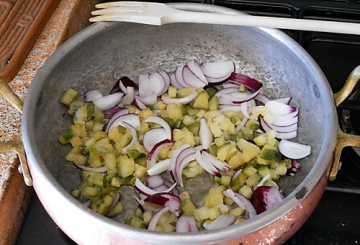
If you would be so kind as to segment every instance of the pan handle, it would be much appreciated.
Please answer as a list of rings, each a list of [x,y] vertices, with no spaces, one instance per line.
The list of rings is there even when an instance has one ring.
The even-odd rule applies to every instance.
[[[20,161],[19,172],[23,174],[24,181],[27,186],[32,186],[32,179],[28,168],[25,151],[23,144],[22,138],[21,133],[14,139],[9,141],[4,142],[0,142],[0,153],[3,153],[11,151],[15,152],[18,156]],[[15,93],[11,89],[6,81],[0,77],[0,91],[13,107],[19,111],[22,115],[23,103]]]
[[[340,159],[341,153],[343,148],[349,146],[360,147],[360,136],[347,134],[342,131],[338,125],[337,141],[335,149],[334,158],[333,162],[329,176],[329,180],[331,181],[336,179],[337,173],[339,171],[340,163]],[[351,94],[356,85],[360,80],[360,66],[357,66],[351,73],[347,79],[343,87],[338,93],[334,94],[335,103],[337,107]]]

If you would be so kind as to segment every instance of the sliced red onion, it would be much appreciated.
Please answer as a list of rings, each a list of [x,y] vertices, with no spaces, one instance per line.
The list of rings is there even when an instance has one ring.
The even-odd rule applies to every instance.
[[[197,162],[204,168],[204,170],[213,175],[218,177],[222,177],[221,176],[219,172],[210,162],[206,161],[200,150],[197,150],[195,154]]]
[[[147,131],[144,135],[143,140],[143,144],[145,148],[146,149],[150,152],[153,148],[154,146],[160,142],[165,140],[169,140],[167,132],[162,128],[158,128]]]
[[[284,98],[280,98],[274,99],[275,101],[289,105],[292,99],[292,97],[286,97]]]
[[[170,159],[166,159],[157,163],[153,166],[147,170],[147,172],[150,176],[160,174],[168,170],[170,170],[170,167],[171,163]]]
[[[239,175],[243,170],[243,168],[240,168],[240,170],[239,168],[231,178],[231,180],[235,179],[238,175],[239,177]]]
[[[226,96],[226,98],[234,103],[241,103],[246,102],[253,99],[259,94],[260,90],[257,90],[257,91],[253,93],[245,92],[238,92],[230,93],[226,94]],[[225,95],[221,95],[224,96],[225,96]]]
[[[236,88],[238,92],[239,90],[240,85],[239,85],[235,83],[232,83],[228,82],[230,83],[225,83],[222,85],[223,89],[230,88]]]
[[[121,116],[129,113],[128,109],[121,109],[117,111],[111,116],[111,117],[107,125],[108,125],[106,129],[106,133],[108,133],[109,129],[108,131],[109,124],[110,126],[117,118]],[[119,107],[114,107],[117,108],[121,108]],[[109,111],[112,109],[107,110]],[[113,109],[116,110],[118,109]]]
[[[177,216],[179,216],[179,212],[180,206],[181,203],[179,198],[176,196],[172,194],[166,193],[159,193],[154,195],[146,197],[143,201],[142,204],[144,208],[145,209],[149,209],[154,211],[158,211],[164,207],[169,207],[169,211],[176,215]]]
[[[120,92],[115,93],[111,94],[110,94],[97,99],[93,100],[93,102],[100,110],[104,111],[109,109],[117,105],[121,100],[124,94]]]
[[[132,138],[131,142],[125,147],[122,150],[122,154],[126,154],[127,153],[127,149],[133,146],[138,140],[137,133],[134,127],[132,126],[128,123],[124,121],[123,123],[122,121],[122,125],[124,126],[131,132]]]
[[[208,83],[196,59],[191,61],[187,62],[182,71],[182,76],[184,81],[188,86],[189,87],[201,88],[205,87]]]
[[[240,106],[241,110],[241,111],[245,118],[249,118],[250,117],[250,113],[249,113],[251,109],[248,103],[249,102],[244,102],[243,104],[242,102]]]
[[[90,171],[94,172],[103,173],[107,172],[107,170],[108,170],[106,166],[96,168],[83,166],[83,165],[76,164],[74,163],[75,166],[80,169],[86,171]]]
[[[280,123],[284,121],[287,121],[295,117],[297,117],[299,112],[297,108],[294,108],[296,109],[292,112],[288,114],[280,115],[274,115],[272,114],[271,116],[272,120],[272,124],[273,123],[275,124]]]
[[[171,73],[170,76],[170,81],[171,85],[177,88],[178,89],[184,88],[177,80],[175,74],[176,73]]]
[[[114,108],[110,108],[110,109],[103,112],[104,116],[104,118],[109,119],[113,117],[115,113],[119,112],[120,111],[125,109],[122,107],[112,107]],[[124,114],[128,113],[127,109],[126,112],[124,110]]]
[[[254,99],[256,99],[256,100],[261,102],[261,103],[265,104],[269,101],[271,100],[266,96],[262,94],[259,93]]]
[[[286,174],[290,176],[294,176],[297,171],[298,171],[300,167],[300,163],[293,159],[289,159],[291,160],[291,168],[288,169]]]
[[[223,162],[217,159],[217,158],[210,154],[204,151],[203,150],[202,155],[205,159],[205,160],[209,162],[213,165],[218,169],[221,171],[226,172],[230,170],[230,166],[225,162]]]
[[[163,119],[159,117],[155,116],[148,116],[145,120],[145,122],[149,122],[156,123],[163,127],[163,128],[166,132],[168,136],[168,139],[172,141],[173,139],[172,131],[170,125]]]
[[[226,111],[231,110],[235,112],[240,112],[241,110],[241,106],[237,105],[227,105],[221,104],[223,105],[219,105],[219,111],[223,111],[222,112]]]
[[[145,180],[145,182],[146,186],[147,186],[152,189],[156,188],[164,184],[165,181],[163,176],[159,175],[156,175],[152,176],[147,176]]]
[[[137,99],[141,101],[143,104],[148,105],[152,105],[157,102],[157,97],[156,93],[152,92],[151,93],[146,95],[140,96],[142,95],[137,96]]]
[[[108,133],[109,133],[110,129],[119,125],[124,126],[125,126],[124,123],[126,123],[132,126],[133,128],[138,129],[141,127],[140,120],[138,115],[133,113],[124,114],[118,113],[121,115],[119,116],[115,114],[111,119],[109,122],[106,128],[105,132]],[[114,118],[116,116],[118,117]],[[115,119],[113,120],[112,120],[113,118]]]
[[[192,147],[188,144],[186,143],[182,145],[174,150],[173,151],[170,160],[171,161],[170,168],[170,173],[176,182],[177,178],[178,180],[177,176],[177,172],[178,166],[180,163],[182,159],[180,159],[180,155],[182,152],[183,151],[187,149],[189,149]]]
[[[270,175],[269,173],[268,175],[264,176],[260,182],[256,185],[256,187],[263,186],[265,181],[269,180],[271,176]]]
[[[177,159],[176,167],[175,172],[175,181],[182,187],[184,186],[182,178],[182,172],[183,170],[190,162],[195,160],[196,159],[195,155],[195,151],[194,149],[190,147],[182,151],[179,155]]]
[[[161,141],[157,143],[156,143],[150,151],[147,157],[147,169],[148,169],[152,168],[155,164],[157,159],[157,157],[161,151],[164,147],[169,146],[173,144],[171,140],[167,139]]]
[[[187,104],[194,100],[197,96],[197,91],[192,91],[190,94],[184,97],[180,98],[174,98],[167,96],[163,96],[162,99],[165,104],[175,103],[179,103],[185,105],[183,104]]]
[[[200,121],[200,125],[199,134],[200,142],[203,148],[204,149],[208,149],[210,146],[213,140],[213,135],[209,127],[205,118],[201,118]]]
[[[300,159],[305,157],[309,155],[311,151],[311,146],[285,140],[281,140],[278,146],[280,153],[287,157],[291,159]]]
[[[137,178],[136,178],[134,186],[135,189],[146,196],[150,196],[158,193],[165,192],[163,193],[168,193],[172,191],[175,188],[176,184],[175,182],[171,187],[164,191],[156,191],[150,188],[145,185]]]
[[[139,85],[139,94],[141,97],[145,96],[149,94],[153,91],[150,87],[150,83],[148,81],[148,74],[140,74],[138,79]]]
[[[120,193],[118,192],[117,191],[113,197],[113,200],[110,206],[109,206],[107,214],[110,212],[110,211],[120,199]]]
[[[176,232],[194,232],[198,231],[198,229],[196,225],[195,217],[193,216],[189,216],[183,215],[178,218],[176,226]]]
[[[177,216],[177,218],[180,214],[180,206],[181,202],[179,198],[179,197],[176,196],[168,193],[162,193],[161,196],[168,199],[164,204],[165,207],[169,207],[170,212],[171,212]]]
[[[262,94],[258,94],[255,98],[257,100],[263,103],[264,104],[265,104],[271,100],[272,99],[270,99],[266,96]],[[289,105],[291,101],[292,97],[284,97],[286,98],[281,98],[273,99],[273,101],[276,101],[284,104],[288,104]]]
[[[267,122],[266,121],[261,115],[260,117],[260,121],[263,120],[268,126],[270,128],[278,132],[279,133],[286,133],[290,132],[297,131],[298,126],[297,122],[287,125],[279,125],[271,124]],[[282,122],[281,124],[283,124]]]
[[[202,80],[203,83],[207,83],[206,79],[205,78],[204,74],[200,66],[200,65],[196,59],[194,59],[192,60],[187,62],[186,65],[191,71],[194,75],[198,77],[198,79]]]
[[[238,216],[226,214],[222,214],[219,216],[214,220],[210,222],[205,222],[203,223],[203,227],[207,230],[215,230],[227,227],[231,225],[236,221],[237,217]]]
[[[129,87],[131,86],[127,87],[126,88],[126,95],[121,99],[120,103],[124,105],[125,104],[132,104],[135,98],[135,91],[134,87]]]
[[[234,72],[230,75],[229,81],[237,84],[241,84],[243,85],[249,89],[256,91],[257,91],[264,85],[258,81],[257,80],[243,74],[242,74]]]
[[[83,96],[84,102],[87,102],[85,103],[91,102],[95,100],[103,97],[103,96],[100,90],[96,89],[92,89],[94,90],[90,90],[84,93]]]
[[[157,96],[161,96],[163,94],[167,91],[170,84],[170,79],[169,74],[164,71],[159,71],[155,72],[150,72],[148,75],[148,82],[150,83],[152,90]]]
[[[150,221],[148,226],[148,230],[152,230],[154,231],[156,227],[159,220],[163,214],[169,211],[169,207],[165,207],[159,211],[154,215]]]
[[[188,84],[186,84],[183,78],[183,70],[185,66],[185,64],[179,66],[177,66],[175,70],[175,78],[177,82],[180,86],[184,88],[189,87]]]
[[[188,86],[189,87],[202,88],[206,86],[207,84],[208,83],[202,80],[193,73],[189,68],[190,67],[185,66],[183,69],[183,74],[182,72],[183,78],[183,79]],[[205,76],[204,79],[205,80],[206,80]]]
[[[270,186],[260,186],[254,190],[251,200],[255,208],[257,213],[259,214],[274,207],[280,203],[283,199],[283,197],[278,189]]]
[[[142,102],[138,96],[135,96],[135,97],[133,102],[136,107],[142,110],[147,108],[143,102]]]
[[[236,126],[235,131],[236,133],[240,131],[246,124],[249,120],[249,118],[244,117],[241,122],[241,123]]]
[[[297,130],[293,130],[295,131],[283,132],[277,132],[276,138],[281,139],[291,139],[296,137],[297,135]],[[276,131],[271,124],[266,123],[262,116],[259,117],[260,121],[260,124],[264,131],[267,132],[273,130],[275,130]],[[283,129],[282,131],[284,131]]]
[[[208,82],[220,82],[226,80],[231,74],[234,70],[234,63],[231,61],[221,61],[219,62],[208,62],[201,64],[201,69],[206,78],[207,78]]]
[[[296,111],[296,108],[286,104],[273,100],[272,100],[265,103],[265,107],[270,114],[273,115],[286,115]]]
[[[238,193],[234,193],[230,188],[223,192],[225,196],[229,197],[230,198],[240,207],[246,210],[246,215],[249,219],[257,215],[256,211],[252,203],[245,197]]]
[[[230,73],[226,75],[225,76],[216,78],[212,77],[206,76],[205,77],[208,82],[208,86],[210,84],[215,85],[220,84],[224,82],[229,78],[230,74]]]
[[[215,95],[219,97],[219,98],[225,95],[227,95],[233,93],[238,93],[239,91],[239,86],[235,84],[233,85],[235,86],[227,86],[226,87],[227,83],[223,85],[224,88],[218,91]]]
[[[115,83],[110,92],[110,94],[117,92],[121,92],[125,93],[127,92],[126,89],[128,87],[134,87],[136,91],[137,88],[138,90],[138,87],[136,83],[126,76],[122,77]]]
[[[295,116],[295,117],[288,119],[290,120],[277,121],[272,123],[272,125],[279,127],[288,126],[293,125],[298,123],[298,116]],[[265,118],[264,119],[265,121]]]

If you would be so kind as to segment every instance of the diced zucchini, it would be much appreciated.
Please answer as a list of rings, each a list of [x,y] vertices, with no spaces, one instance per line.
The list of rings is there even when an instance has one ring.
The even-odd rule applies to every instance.
[[[124,209],[123,205],[120,201],[116,203],[110,210],[107,216],[111,218],[115,217],[123,213]]]
[[[252,166],[249,165],[247,166],[243,169],[242,173],[246,174],[248,177],[252,176],[257,173],[257,169]]]
[[[66,144],[70,142],[70,140],[74,135],[74,133],[72,129],[71,128],[69,129],[63,134],[59,137],[59,140],[61,144]]]
[[[175,98],[177,94],[177,88],[173,86],[169,86],[168,91],[169,98],[170,97]]]
[[[270,160],[275,159],[276,154],[277,152],[277,148],[273,146],[267,145],[266,145],[262,148],[261,153],[261,158],[262,158],[266,160]]]
[[[90,199],[96,197],[100,194],[101,190],[101,189],[93,187],[87,186],[81,191],[81,195],[85,197]]]
[[[62,94],[60,98],[60,102],[68,106],[74,101],[76,100],[78,96],[78,92],[73,89],[69,89],[67,90]]]
[[[209,107],[209,96],[207,92],[206,91],[202,91],[198,93],[198,95],[193,102],[193,106],[194,108],[207,110]]]
[[[211,100],[209,102],[209,109],[210,111],[214,111],[219,110],[219,98],[217,96],[213,96]]]
[[[182,88],[177,90],[177,96],[181,98],[184,97],[185,97],[191,93],[191,92],[195,91],[195,88],[193,87],[189,87],[185,88]]]
[[[269,170],[268,166],[260,166],[257,168],[258,174],[259,172],[260,177],[264,178],[265,176],[270,175],[270,168]]]
[[[240,207],[237,207],[235,208],[231,210],[230,210],[229,214],[232,215],[239,216],[245,213],[245,209],[244,209]]]
[[[237,168],[244,165],[247,162],[245,162],[243,157],[243,153],[239,152],[235,152],[237,153],[228,161],[228,163],[232,169],[236,169]]]
[[[248,199],[250,199],[253,193],[253,191],[251,187],[247,185],[244,185],[240,188],[239,193],[241,194],[247,198]],[[252,186],[254,186],[253,184]]]
[[[251,175],[253,176],[249,176],[249,177],[246,181],[246,185],[250,186],[251,187],[258,185],[259,181],[260,183],[260,178],[258,174],[254,173],[256,174]]]
[[[167,105],[166,112],[169,118],[172,118],[174,120],[180,119],[182,120],[184,116],[184,109],[182,105],[178,103],[172,103]]]
[[[231,148],[232,148],[232,146],[229,141],[228,143],[223,144],[222,146],[218,147],[217,151],[217,155],[216,155],[219,160],[224,162],[227,157]]]
[[[126,177],[130,176],[134,173],[135,169],[135,164],[134,160],[130,158],[126,155],[122,155],[117,158],[118,166],[121,176],[125,178]]]
[[[287,172],[287,168],[285,164],[285,162],[281,161],[283,162],[279,162],[278,166],[276,167],[275,172],[276,174],[282,176],[286,174]]]
[[[69,106],[68,113],[69,115],[74,116],[77,110],[85,104],[81,101],[73,101]]]
[[[81,191],[78,189],[72,189],[70,192],[70,193],[74,198],[79,199],[81,194]]]
[[[223,196],[224,198],[223,191],[224,190],[223,186],[217,186],[210,188],[207,196],[205,196],[204,201],[205,205],[210,208],[217,207],[223,204]]]

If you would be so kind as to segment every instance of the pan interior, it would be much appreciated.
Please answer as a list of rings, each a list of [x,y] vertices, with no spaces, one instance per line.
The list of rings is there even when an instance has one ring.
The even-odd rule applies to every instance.
[[[119,77],[128,76],[136,81],[139,74],[143,72],[165,69],[170,72],[178,65],[182,64],[192,59],[196,59],[202,62],[229,60],[234,61],[237,71],[245,74],[258,80],[264,84],[263,93],[273,98],[292,97],[292,105],[300,108],[300,117],[297,142],[313,146],[311,156],[301,160],[301,170],[293,177],[285,177],[281,180],[280,185],[286,195],[290,194],[304,179],[312,169],[318,157],[327,129],[324,124],[329,117],[327,113],[325,99],[328,91],[319,89],[325,81],[319,81],[318,75],[313,72],[312,64],[308,65],[308,60],[297,53],[298,47],[290,44],[285,45],[281,37],[275,38],[269,33],[257,28],[195,24],[175,24],[158,27],[137,24],[121,23],[112,24],[98,23],[106,26],[66,52],[46,76],[37,103],[35,111],[34,139],[42,159],[53,176],[67,192],[77,186],[80,180],[78,171],[64,158],[71,146],[62,146],[58,140],[59,136],[66,131],[72,122],[72,118],[67,114],[67,107],[59,103],[59,99],[62,93],[69,88],[77,90],[80,94],[91,89],[99,89],[106,95]]]

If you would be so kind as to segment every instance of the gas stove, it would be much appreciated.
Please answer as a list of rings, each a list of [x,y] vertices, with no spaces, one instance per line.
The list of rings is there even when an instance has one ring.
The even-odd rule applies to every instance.
[[[327,245],[360,244],[360,210],[359,206],[360,200],[360,149],[348,147],[343,150],[341,160],[341,169],[335,181],[329,182],[325,192],[319,204],[309,219],[297,233],[284,244],[289,245]],[[253,15],[276,16],[292,18],[331,20],[360,23],[360,0],[266,0],[262,1],[246,0],[205,0],[201,2],[191,0],[187,2],[195,2],[205,4],[212,4],[242,11]],[[338,92],[342,87],[351,71],[360,64],[360,36],[314,32],[292,31],[283,30],[300,44],[314,58],[326,76],[334,93]],[[18,245],[35,245],[50,244],[65,245],[74,244],[53,222],[44,210],[35,194],[31,201],[16,243]],[[353,94],[338,108],[339,122],[341,128],[345,133],[360,134],[360,86],[359,84]]]

